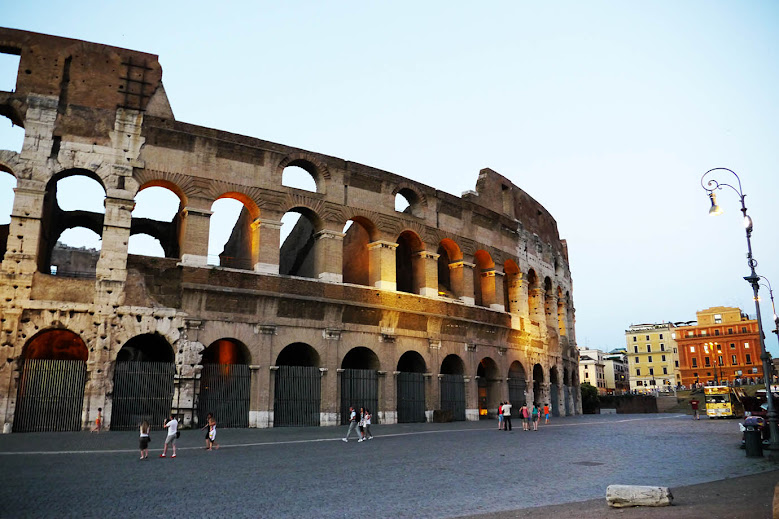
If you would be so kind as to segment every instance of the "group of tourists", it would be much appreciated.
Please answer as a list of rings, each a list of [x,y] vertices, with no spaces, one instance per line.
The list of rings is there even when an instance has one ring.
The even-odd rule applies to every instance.
[[[358,442],[373,439],[370,429],[371,421],[372,416],[369,409],[361,407],[359,413],[351,405],[349,408],[349,426],[346,437],[341,440],[347,443],[352,432],[357,430]]]
[[[162,454],[158,457],[163,458],[167,457],[168,448],[170,447],[172,452],[170,458],[176,458],[176,440],[180,437],[179,422],[172,413],[162,426],[167,432]],[[206,444],[205,449],[209,451],[220,448],[216,442],[216,422],[212,413],[208,413],[206,423],[200,430],[207,430],[205,436]],[[140,459],[144,460],[148,459],[148,446],[151,440],[150,433],[150,425],[147,420],[143,420],[140,426],[139,446],[140,450]]]
[[[524,431],[529,431],[532,422],[533,431],[537,431],[541,415],[544,414],[545,424],[549,424],[550,412],[549,404],[544,404],[542,410],[537,403],[533,404],[532,409],[529,409],[527,405],[523,403],[519,410],[519,416],[522,421],[522,426]],[[498,412],[498,430],[512,431],[511,417],[512,405],[509,401],[499,403]]]

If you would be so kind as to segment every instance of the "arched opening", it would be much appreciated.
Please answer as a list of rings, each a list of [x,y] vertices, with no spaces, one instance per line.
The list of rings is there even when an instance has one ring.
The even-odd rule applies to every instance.
[[[68,330],[57,329],[41,331],[28,341],[23,350],[21,372],[18,385],[13,427],[13,432],[70,431],[79,431],[81,426],[84,390],[86,379],[86,362],[89,354],[86,345],[78,335]]]
[[[105,190],[98,176],[89,170],[74,169],[64,171],[53,177],[48,183],[44,197],[39,245],[39,271],[48,274],[73,277],[94,277],[100,253],[105,209]]]
[[[246,270],[253,270],[259,258],[259,226],[255,223],[259,217],[259,209],[251,198],[241,193],[231,192],[224,194],[212,204],[209,231],[208,264],[231,268]]]
[[[349,422],[349,407],[369,409],[376,420],[378,420],[378,371],[380,367],[379,359],[373,351],[365,347],[357,347],[350,350],[344,357],[341,364],[340,383],[341,394],[340,407],[341,425]]]
[[[128,254],[158,257],[178,258],[180,254],[179,238],[181,225],[180,216],[182,208],[182,202],[179,196],[169,188],[158,185],[150,184],[139,191],[135,198],[135,206],[132,212],[131,230],[128,245]]]
[[[571,378],[569,369],[566,367],[564,367],[563,381],[564,385],[563,389],[564,407],[565,415],[567,416],[571,414]]]
[[[395,211],[410,215],[417,217],[422,217],[422,206],[420,197],[415,191],[409,188],[402,188],[396,192],[394,201],[395,207]]]
[[[537,325],[540,323],[539,317],[541,293],[540,292],[538,277],[533,269],[530,269],[527,276],[528,292],[528,311],[531,322]]]
[[[539,364],[535,364],[533,368],[533,403],[537,404],[541,404],[546,400],[546,396],[543,391],[544,377],[543,367]]]
[[[11,215],[14,201],[14,193],[17,183],[16,179],[14,175],[3,171],[0,166],[0,262],[4,258],[7,248],[7,244],[10,226]]]
[[[348,221],[343,231],[344,235],[342,254],[342,263],[343,283],[349,283],[370,286],[370,255],[368,245],[374,241],[373,237],[376,232],[375,225],[368,219],[361,217],[355,217]]]
[[[521,313],[522,285],[522,275],[520,270],[517,265],[513,260],[509,259],[504,264],[504,271],[505,275],[504,286],[504,302],[506,310],[510,313],[517,314]]]
[[[560,382],[557,367],[553,366],[550,370],[550,388],[551,410],[553,416],[559,416],[559,403],[560,397],[559,390]]]
[[[557,312],[558,334],[562,337],[567,335],[566,316],[566,299],[563,295],[562,291],[558,286],[557,297]]]
[[[499,378],[499,374],[497,365],[493,359],[485,356],[480,362],[477,368],[477,377],[479,404],[479,414],[480,418],[488,418],[497,416],[497,410],[499,406],[499,399],[500,393],[498,384]]]
[[[458,245],[452,240],[447,238],[440,241],[437,253],[439,255],[438,262],[438,291],[440,296],[452,298],[460,298],[463,294],[463,272],[462,253]]]
[[[291,187],[312,192],[317,192],[317,182],[315,174],[304,168],[299,165],[292,165],[285,167],[282,173],[282,185],[286,187]],[[310,164],[307,168],[315,171]]]
[[[174,380],[176,372],[173,349],[165,337],[156,332],[136,336],[127,341],[117,354],[114,372],[113,403],[111,414],[111,430],[134,430],[142,420],[146,420],[154,428],[160,428],[170,413],[174,391]]]
[[[452,412],[452,419],[456,421],[465,421],[465,395],[464,376],[465,368],[464,363],[460,357],[454,354],[450,354],[445,357],[441,365],[440,386],[441,410]]]
[[[214,342],[203,351],[201,363],[202,367],[199,380],[197,407],[198,424],[207,424],[207,414],[211,412],[220,427],[239,427],[244,428],[249,426],[250,389],[250,355],[246,346],[236,339],[224,338]]]
[[[320,357],[316,350],[306,343],[294,343],[285,347],[279,354],[276,360],[276,368],[274,380],[274,412],[273,423],[274,427],[291,426],[318,426],[320,422],[321,388]]]
[[[545,277],[544,282],[544,312],[547,326],[554,328],[556,328],[557,314],[554,302],[554,294],[552,282],[549,277]]]
[[[405,292],[415,294],[419,294],[420,288],[422,261],[418,253],[424,250],[424,244],[416,233],[409,231],[404,231],[397,239],[398,246],[396,249],[396,291]]]
[[[426,411],[424,374],[427,370],[425,360],[417,351],[407,351],[400,358],[397,365],[397,415],[398,423],[421,423],[426,421],[425,411]]]
[[[21,49],[5,47],[0,54],[0,91],[9,92],[15,92],[20,62]],[[8,118],[0,126],[0,143],[2,143],[2,149],[10,150],[19,153],[22,151],[24,136],[24,129],[21,125],[22,121],[16,119],[16,114],[12,114],[10,110],[3,114]]]
[[[475,305],[482,306],[488,307],[495,302],[495,274],[494,272],[495,266],[490,254],[483,250],[478,250],[474,255],[475,268],[473,273],[474,277],[474,289]]]
[[[520,361],[515,361],[510,364],[508,375],[508,386],[509,400],[512,405],[512,417],[518,416],[519,408],[527,403],[527,387],[526,372]]]
[[[313,278],[318,278],[316,257],[317,251],[317,244],[316,233],[321,229],[321,223],[319,217],[309,209],[301,207],[291,208],[282,218],[281,241],[279,267],[279,274],[286,275]]]

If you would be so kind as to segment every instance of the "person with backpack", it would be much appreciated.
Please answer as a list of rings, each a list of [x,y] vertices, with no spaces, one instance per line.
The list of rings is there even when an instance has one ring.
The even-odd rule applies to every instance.
[[[530,415],[526,403],[523,403],[520,409],[520,417],[522,421],[523,431],[528,431],[530,422]]]
[[[536,431],[538,430],[538,425],[540,412],[537,403],[534,403],[533,406],[532,410],[532,414],[533,430]]]

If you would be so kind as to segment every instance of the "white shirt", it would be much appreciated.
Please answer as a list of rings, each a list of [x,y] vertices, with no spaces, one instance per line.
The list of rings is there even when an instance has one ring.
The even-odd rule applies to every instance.
[[[504,416],[510,416],[511,412],[512,405],[510,404],[504,404],[502,408],[502,411]]]
[[[168,436],[176,434],[178,425],[178,421],[174,418],[168,422],[164,426],[168,428]]]

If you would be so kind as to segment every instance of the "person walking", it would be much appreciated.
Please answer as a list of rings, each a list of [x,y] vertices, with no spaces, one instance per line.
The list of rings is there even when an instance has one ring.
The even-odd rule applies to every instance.
[[[498,430],[500,430],[504,429],[503,407],[504,403],[505,402],[500,402],[498,409]]]
[[[695,398],[690,402],[693,413],[693,419],[698,420],[700,419],[699,412],[699,405],[700,401]]]
[[[349,406],[349,425],[346,437],[342,438],[342,442],[347,442],[352,432],[358,427],[359,423],[359,419],[356,412],[354,407]],[[357,430],[358,440],[360,439],[360,434]]]
[[[543,408],[543,412],[545,417],[545,424],[547,424],[549,423],[550,413],[549,405],[550,404],[546,403]]]
[[[98,411],[94,426],[91,432],[95,432],[100,433],[102,428],[102,408],[98,408]]]
[[[209,433],[208,438],[209,442],[209,446],[208,450],[214,450],[219,448],[219,446],[215,439],[216,437],[216,428],[217,424],[213,415],[211,415],[208,422],[209,428]]]
[[[523,403],[520,409],[520,416],[522,423],[523,431],[528,431],[529,429],[530,417],[528,409],[526,403]]]
[[[172,446],[172,454],[171,458],[176,458],[176,434],[178,426],[178,422],[172,413],[166,422],[165,422],[163,427],[168,429],[167,436],[164,445],[163,452],[160,456],[161,458],[165,458],[167,453],[168,447],[169,445]]]
[[[140,453],[140,460],[148,459],[148,446],[150,442],[150,438],[149,434],[150,428],[149,422],[144,419],[140,425],[139,443]]]
[[[363,417],[363,440],[369,440],[374,438],[370,431],[371,422],[372,416],[369,410],[366,407]]]
[[[201,429],[201,431],[205,430],[205,449],[209,450],[211,448],[210,433],[210,429],[211,421],[213,418],[213,414],[209,412],[206,418],[205,425]]]
[[[511,414],[512,404],[506,400],[502,407],[502,413],[504,424],[504,430],[508,431],[512,431]]]
[[[539,414],[539,410],[538,405],[539,404],[535,403],[533,405],[532,412],[533,430],[536,431],[538,430]]]

